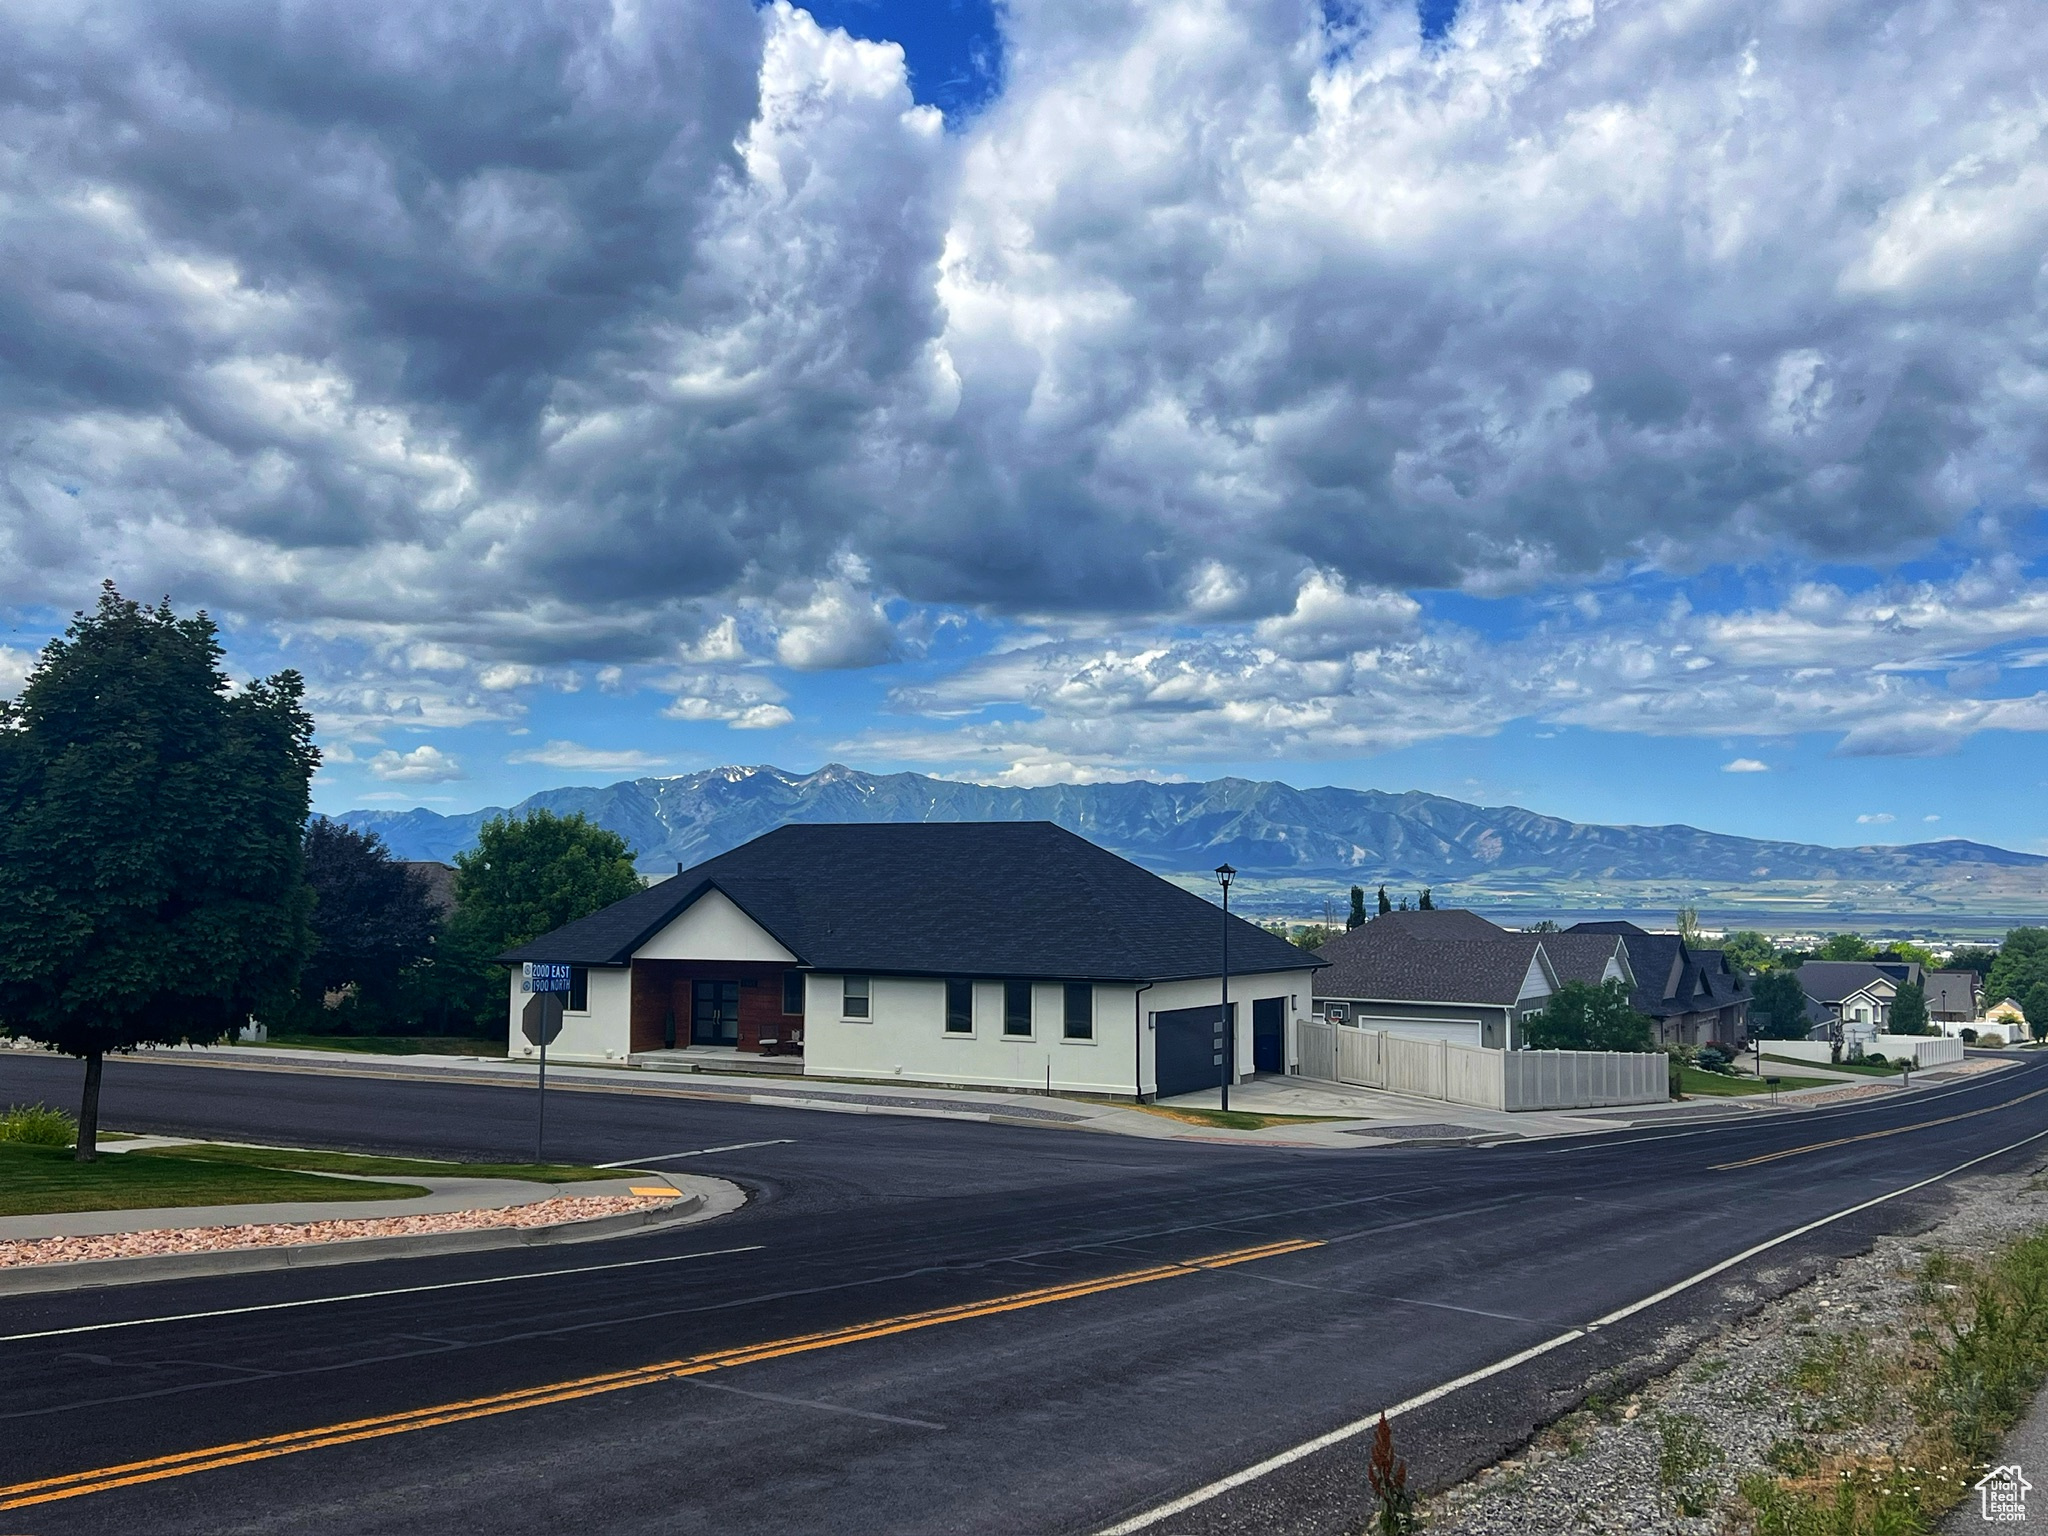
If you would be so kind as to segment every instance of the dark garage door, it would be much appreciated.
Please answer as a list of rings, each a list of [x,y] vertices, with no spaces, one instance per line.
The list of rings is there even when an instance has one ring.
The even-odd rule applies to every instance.
[[[1221,1080],[1224,1041],[1218,1004],[1205,1007],[1160,1012],[1156,1016],[1156,1059],[1158,1096],[1164,1098],[1217,1087]]]

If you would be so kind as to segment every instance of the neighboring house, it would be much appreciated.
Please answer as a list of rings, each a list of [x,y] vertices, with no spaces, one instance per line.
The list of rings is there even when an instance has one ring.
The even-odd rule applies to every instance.
[[[1679,935],[1652,933],[1624,920],[1578,923],[1558,937],[1589,935],[1614,936],[1622,940],[1634,979],[1631,1006],[1651,1019],[1658,1045],[1698,1045],[1715,1042],[1739,1044],[1746,1038],[1750,989],[1747,979],[1728,964],[1721,950],[1690,947]]]
[[[1518,1023],[1542,1009],[1565,980],[1599,982],[1612,976],[1634,984],[1624,948],[1614,939],[1530,934],[1506,930],[1467,910],[1389,912],[1330,940],[1316,954],[1330,964],[1315,980],[1316,1014],[1328,1022],[1414,1038],[1499,1049],[1519,1047]],[[1559,939],[1557,960],[1548,952]]]
[[[1638,985],[1622,935],[1596,932],[1565,932],[1541,935],[1541,943],[1561,984],[1575,981],[1598,987],[1612,980],[1622,981],[1633,990]]]
[[[1929,1020],[1951,1033],[1958,1026],[1974,1023],[1981,1013],[1982,977],[1976,971],[1934,971],[1926,973],[1924,983]]]
[[[1796,970],[1802,988],[1816,1007],[1821,1020],[1812,1033],[1814,1038],[1832,1038],[1838,1026],[1843,1045],[1867,1044],[1888,1029],[1892,1003],[1901,985],[1922,980],[1922,968],[1915,962],[1808,960]]]
[[[425,885],[428,899],[444,919],[453,912],[457,904],[455,883],[457,871],[450,865],[436,861],[398,861]]]
[[[1150,1097],[1215,1086],[1221,1072],[1221,953],[1226,927],[1217,906],[1048,822],[787,825],[509,952],[511,1053],[533,1055],[521,1032],[520,962],[564,963],[573,969],[564,1032],[550,1054],[603,1061],[670,1049],[710,1054],[801,1051],[805,1073]],[[1290,1021],[1309,1003],[1318,959],[1234,916],[1227,923],[1237,1076],[1286,1071]]]

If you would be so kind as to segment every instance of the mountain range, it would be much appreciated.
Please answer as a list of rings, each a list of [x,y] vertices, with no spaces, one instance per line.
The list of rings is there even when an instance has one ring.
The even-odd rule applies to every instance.
[[[541,791],[509,809],[579,813],[626,838],[642,872],[668,872],[714,856],[786,822],[1051,820],[1153,870],[1192,883],[1226,861],[1241,870],[1246,908],[1309,912],[1354,882],[1404,891],[1427,884],[1463,903],[1534,911],[1698,904],[1799,917],[1802,913],[2025,912],[2048,904],[2048,858],[1963,840],[1840,848],[1718,834],[1682,825],[1647,827],[1578,823],[1514,807],[1484,807],[1429,793],[1296,787],[1229,777],[1202,783],[1127,782],[1012,788],[964,783],[913,773],[871,774],[833,763],[811,774],[736,765],[685,775]],[[446,861],[473,845],[482,822],[507,812],[495,807],[453,816],[422,809],[349,811],[336,819],[380,836],[399,858]]]

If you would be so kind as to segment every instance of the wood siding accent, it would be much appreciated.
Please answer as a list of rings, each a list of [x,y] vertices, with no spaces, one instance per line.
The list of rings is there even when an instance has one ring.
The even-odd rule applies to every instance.
[[[786,1041],[804,1026],[803,1018],[782,1013],[783,975],[793,967],[771,962],[636,960],[631,965],[631,1012],[630,1051],[641,1052],[665,1048],[668,1012],[674,1010],[676,1047],[689,1046],[694,983],[699,980],[739,981],[738,1050],[760,1052],[764,1038]]]

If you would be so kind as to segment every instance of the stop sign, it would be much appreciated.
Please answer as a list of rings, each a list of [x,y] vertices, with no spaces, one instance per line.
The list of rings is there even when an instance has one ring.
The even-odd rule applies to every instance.
[[[563,998],[558,992],[539,992],[532,995],[522,1011],[522,1033],[532,1045],[552,1044],[559,1035],[563,1024]]]

